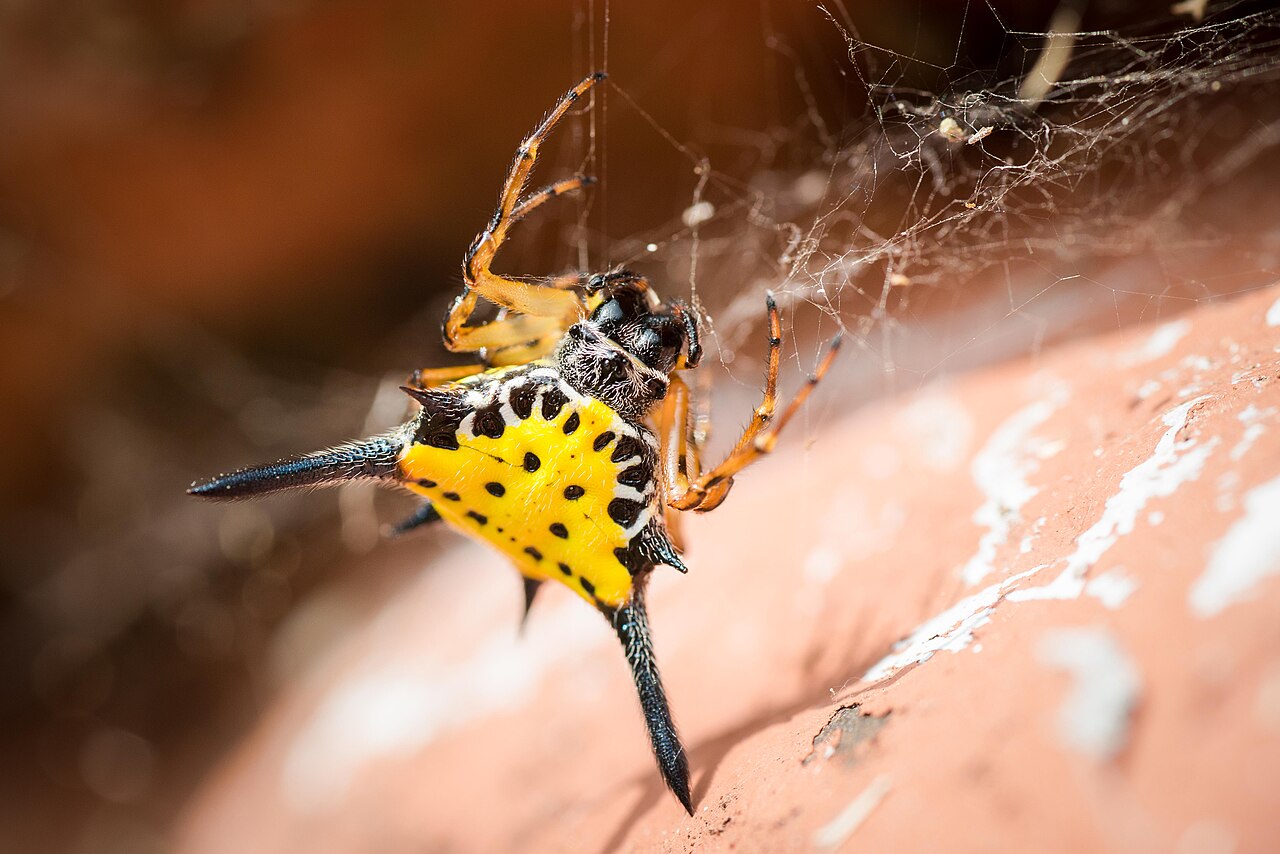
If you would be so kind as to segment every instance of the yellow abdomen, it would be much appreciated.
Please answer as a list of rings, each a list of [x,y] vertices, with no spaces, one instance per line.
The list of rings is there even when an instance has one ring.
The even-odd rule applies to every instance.
[[[456,427],[456,444],[413,442],[406,447],[399,464],[404,486],[429,498],[443,519],[465,534],[488,542],[510,558],[521,573],[533,580],[558,579],[596,606],[618,607],[630,598],[633,576],[619,557],[652,516],[654,444],[648,431],[623,419],[601,402],[573,391],[547,366],[533,368],[495,369],[466,382],[467,413]]]

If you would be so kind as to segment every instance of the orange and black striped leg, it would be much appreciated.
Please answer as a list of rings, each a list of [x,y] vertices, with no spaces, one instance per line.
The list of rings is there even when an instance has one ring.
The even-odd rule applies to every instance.
[[[690,792],[687,755],[675,727],[656,663],[644,600],[644,582],[639,577],[630,601],[615,609],[604,609],[622,645],[633,676],[654,755],[665,782],[689,814],[693,814]]]
[[[528,363],[548,356],[563,338],[566,328],[562,323],[556,322],[549,323],[544,320],[535,326],[529,319],[519,323],[512,317],[502,317],[477,329],[488,330],[473,337],[467,337],[469,342],[487,340],[491,342],[484,352],[491,367],[501,367]],[[575,288],[582,282],[579,274],[568,274],[545,281],[544,287],[565,290]],[[529,339],[524,336],[535,333],[538,329],[545,330],[539,337]],[[471,336],[470,332],[464,329],[464,336]],[[508,341],[515,343],[502,343]]]
[[[568,179],[554,183],[530,194],[517,204],[511,213],[509,219],[509,224],[514,224],[543,203],[550,200],[595,184],[595,177],[580,174]]]
[[[586,184],[588,179],[579,177],[552,185],[521,203],[520,196],[536,161],[538,149],[546,137],[574,103],[605,75],[599,73],[589,76],[568,92],[519,147],[503,187],[498,207],[488,226],[473,242],[464,260],[464,292],[451,308],[446,320],[444,334],[445,346],[454,351],[470,351],[486,346],[478,342],[466,325],[477,305],[477,298],[482,297],[506,309],[525,315],[553,319],[564,329],[585,315],[585,308],[578,293],[509,279],[492,274],[490,265],[513,223],[546,200]]]
[[[570,324],[576,321],[576,317],[566,318],[528,314],[517,314],[512,316],[473,327],[458,327],[453,332],[453,339],[448,349],[459,351],[472,352],[481,350],[500,351],[518,347],[531,347],[541,353],[550,350],[546,343],[558,341]],[[577,295],[567,291],[555,291],[544,288],[545,293],[556,293],[570,298],[575,305],[578,301]],[[491,354],[490,359],[495,364],[504,364],[497,360]],[[511,363],[509,358],[504,363]]]
[[[680,376],[671,374],[669,381],[668,391],[656,415],[654,426],[659,442],[660,481],[664,490],[664,522],[673,542],[679,550],[684,548],[679,509],[673,503],[687,493],[691,480],[697,478],[699,459],[690,426],[693,422],[690,416],[690,389]]]
[[[406,384],[414,388],[425,389],[438,386],[474,375],[488,369],[484,362],[471,364],[436,368],[428,368],[418,369],[413,372]]]
[[[683,494],[677,494],[671,504],[678,510],[710,511],[722,503],[732,487],[734,476],[761,456],[772,451],[782,430],[800,408],[833,363],[841,342],[839,333],[834,337],[817,369],[776,420],[777,400],[777,382],[780,362],[781,334],[780,318],[775,301],[770,293],[767,300],[769,319],[769,356],[763,399],[737,443],[723,462],[692,480]]]

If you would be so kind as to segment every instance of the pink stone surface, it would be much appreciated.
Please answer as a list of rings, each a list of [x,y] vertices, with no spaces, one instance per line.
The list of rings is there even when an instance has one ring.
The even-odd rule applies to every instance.
[[[1273,288],[1074,344],[873,405],[844,420],[814,420],[740,480],[726,506],[687,525],[689,576],[658,572],[649,606],[668,693],[689,750],[696,815],[688,818],[664,788],[651,760],[625,663],[607,626],[565,590],[549,590],[518,637],[519,584],[498,555],[440,534],[452,547],[282,698],[205,786],[182,820],[176,848],[184,852],[600,851],[621,850],[1276,851],[1280,841],[1280,290]]]

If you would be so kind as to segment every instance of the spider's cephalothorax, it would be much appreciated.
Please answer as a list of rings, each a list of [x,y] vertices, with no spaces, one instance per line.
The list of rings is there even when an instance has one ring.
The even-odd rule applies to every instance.
[[[687,387],[679,373],[696,366],[702,354],[696,314],[677,301],[663,302],[642,277],[624,270],[587,277],[567,276],[540,283],[523,282],[495,275],[489,267],[510,226],[544,201],[592,182],[582,175],[521,197],[540,143],[573,103],[604,75],[593,75],[574,87],[519,148],[490,225],[474,241],[464,260],[464,288],[444,321],[444,340],[449,349],[481,355],[479,361],[459,367],[416,371],[405,389],[421,406],[414,418],[388,434],[268,465],[244,469],[191,486],[190,493],[207,498],[237,499],[286,489],[368,479],[404,488],[428,499],[396,532],[441,519],[464,533],[491,544],[511,560],[523,577],[526,614],[540,585],[550,578],[565,584],[606,616],[623,644],[659,767],[669,787],[691,813],[688,768],[655,664],[644,599],[647,578],[658,564],[686,571],[673,538],[678,511],[715,509],[729,493],[734,475],[772,447],[778,434],[831,363],[838,341],[833,341],[816,374],[780,415],[776,413],[781,334],[778,311],[771,296],[767,299],[770,346],[764,396],[751,422],[722,464],[702,473]],[[481,296],[505,310],[498,320],[468,326]]]
[[[662,304],[644,279],[626,270],[590,278],[583,290],[596,304],[589,317],[570,326],[554,351],[553,359],[563,378],[579,391],[600,400],[626,418],[636,420],[644,417],[667,393],[670,375],[680,362],[686,369],[696,366],[701,353],[696,317],[681,303]]]

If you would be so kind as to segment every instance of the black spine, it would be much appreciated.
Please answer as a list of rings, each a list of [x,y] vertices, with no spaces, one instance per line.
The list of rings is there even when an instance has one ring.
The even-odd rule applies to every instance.
[[[612,621],[630,666],[653,749],[659,768],[666,783],[689,814],[693,814],[689,786],[689,772],[686,754],[673,722],[656,663],[641,586],[637,587],[630,602],[613,612]]]
[[[399,436],[381,436],[263,466],[250,467],[194,484],[188,490],[189,494],[212,499],[236,499],[268,494],[287,489],[324,486],[359,479],[390,480],[396,477],[398,460],[404,442]]]
[[[438,522],[442,518],[431,502],[423,502],[413,514],[393,527],[390,532],[390,537],[399,537],[422,526]]]

